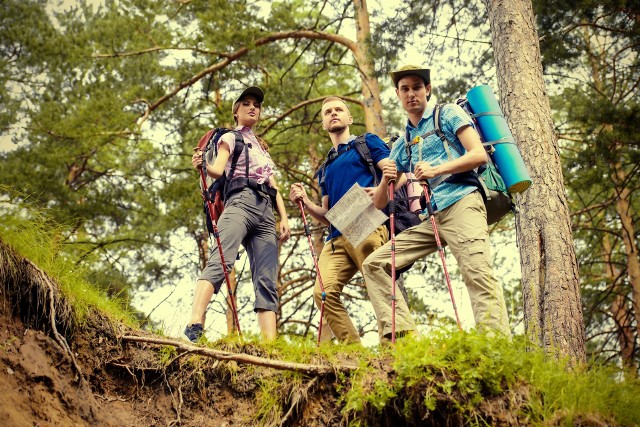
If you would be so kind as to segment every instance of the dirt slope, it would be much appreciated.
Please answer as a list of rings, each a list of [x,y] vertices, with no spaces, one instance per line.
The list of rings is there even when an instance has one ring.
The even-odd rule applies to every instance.
[[[11,315],[6,297],[0,304],[0,368],[0,425],[13,426],[220,426],[256,426],[255,411],[256,378],[270,373],[268,368],[245,369],[237,366],[233,374],[219,362],[200,357],[195,361],[177,357],[164,367],[158,363],[157,347],[118,343],[116,331],[110,329],[110,321],[94,317],[82,331],[76,332],[72,346],[78,364],[85,380],[81,380],[69,359],[54,340],[41,331],[30,329],[17,317]],[[320,426],[338,425],[341,421],[335,403],[328,408],[321,404],[298,399],[292,410],[283,408],[289,415],[275,414],[270,424],[281,425]],[[320,393],[327,393],[320,387],[316,387]]]
[[[131,331],[94,311],[79,326],[73,309],[56,284],[39,268],[13,251],[0,238],[0,426],[253,426],[331,426],[340,424],[341,420],[333,382],[305,377],[290,383],[276,376],[282,372],[268,368],[198,356],[189,351],[177,351],[173,346],[121,341],[123,335],[142,335],[143,331]],[[272,399],[268,408],[258,408],[260,380],[273,377],[281,387],[282,398]],[[223,349],[260,357],[264,356],[260,348],[248,344],[239,349]]]

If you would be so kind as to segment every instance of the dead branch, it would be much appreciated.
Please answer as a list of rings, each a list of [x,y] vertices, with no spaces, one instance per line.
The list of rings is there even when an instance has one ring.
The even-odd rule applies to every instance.
[[[267,367],[279,370],[287,370],[312,375],[322,375],[333,374],[337,372],[344,373],[350,373],[358,369],[358,365],[345,365],[335,366],[319,365],[291,362],[269,359],[261,357],[206,348],[197,346],[174,340],[159,338],[132,336],[129,335],[120,337],[123,341],[147,343],[172,346],[179,350],[219,360],[232,361],[260,366]]]

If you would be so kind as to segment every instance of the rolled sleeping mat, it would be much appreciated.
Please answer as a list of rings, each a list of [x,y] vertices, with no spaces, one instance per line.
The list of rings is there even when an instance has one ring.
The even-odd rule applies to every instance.
[[[481,85],[471,89],[467,94],[468,103],[476,119],[481,133],[485,143],[492,144],[495,150],[492,155],[492,159],[505,183],[507,190],[512,193],[520,193],[529,188],[532,182],[514,139],[491,87],[487,85]]]

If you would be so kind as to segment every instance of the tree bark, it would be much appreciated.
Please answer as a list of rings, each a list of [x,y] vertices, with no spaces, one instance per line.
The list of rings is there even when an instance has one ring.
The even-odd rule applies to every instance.
[[[369,16],[366,0],[354,0],[356,24],[356,36],[357,44],[356,48],[353,52],[359,70],[362,83],[362,92],[364,104],[365,124],[367,131],[374,133],[383,138],[387,136],[382,113],[382,106],[380,96],[380,90],[378,80],[375,72],[374,63],[370,52],[371,40],[371,36]]]
[[[208,237],[208,233],[205,231],[195,232],[194,237],[198,249],[199,269],[200,271],[204,269],[206,265],[208,258],[209,250]]]
[[[603,239],[603,253],[606,269],[606,279],[611,285],[613,289],[614,298],[611,304],[611,311],[616,332],[617,340],[623,365],[628,369],[628,372],[637,372],[637,362],[634,357],[635,351],[635,338],[632,323],[633,315],[627,302],[626,293],[623,284],[619,283],[621,274],[612,258],[613,249],[609,235],[605,235]]]
[[[229,335],[235,334],[239,332],[237,329],[234,319],[233,312],[233,306],[231,302],[231,297],[236,295],[237,283],[235,269],[233,268],[229,273],[230,284],[231,290],[231,294],[227,293],[226,301],[227,303],[226,313],[227,333]],[[237,298],[235,304],[237,309]],[[226,284],[223,285],[226,287]]]
[[[550,106],[543,78],[539,42],[530,0],[484,0],[489,14],[501,105],[534,184],[516,200],[520,210],[516,222],[521,258],[525,329],[530,338],[557,356],[567,356],[573,363],[585,361],[585,339],[579,283],[579,276],[568,207],[563,182],[559,151],[552,123]]]
[[[635,313],[636,329],[636,336],[640,338],[640,260],[635,242],[635,235],[634,218],[631,206],[631,192],[628,187],[627,176],[619,161],[614,164],[610,165],[612,171],[611,176],[616,189],[616,211],[620,220],[623,245],[625,251],[627,264],[627,275],[629,283],[631,287],[633,311]]]

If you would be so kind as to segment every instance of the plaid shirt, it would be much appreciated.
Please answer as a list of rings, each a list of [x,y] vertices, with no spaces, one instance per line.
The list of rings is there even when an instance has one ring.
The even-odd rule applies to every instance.
[[[405,135],[401,136],[394,144],[389,158],[395,161],[399,172],[413,172],[415,163],[419,161],[425,161],[432,165],[437,165],[450,161],[443,144],[446,144],[434,132],[421,142],[410,145],[411,159],[408,158],[405,147]],[[461,157],[458,152],[467,152],[455,133],[466,125],[472,125],[471,119],[457,104],[446,104],[441,108],[442,130],[450,141],[455,144],[458,150],[449,150],[453,158]],[[432,202],[434,209],[440,211],[452,205],[465,196],[475,191],[477,187],[463,184],[442,182],[433,188]],[[426,109],[416,128],[408,120],[405,132],[411,141],[435,130],[433,115],[434,107]],[[432,185],[437,178],[428,180]]]

